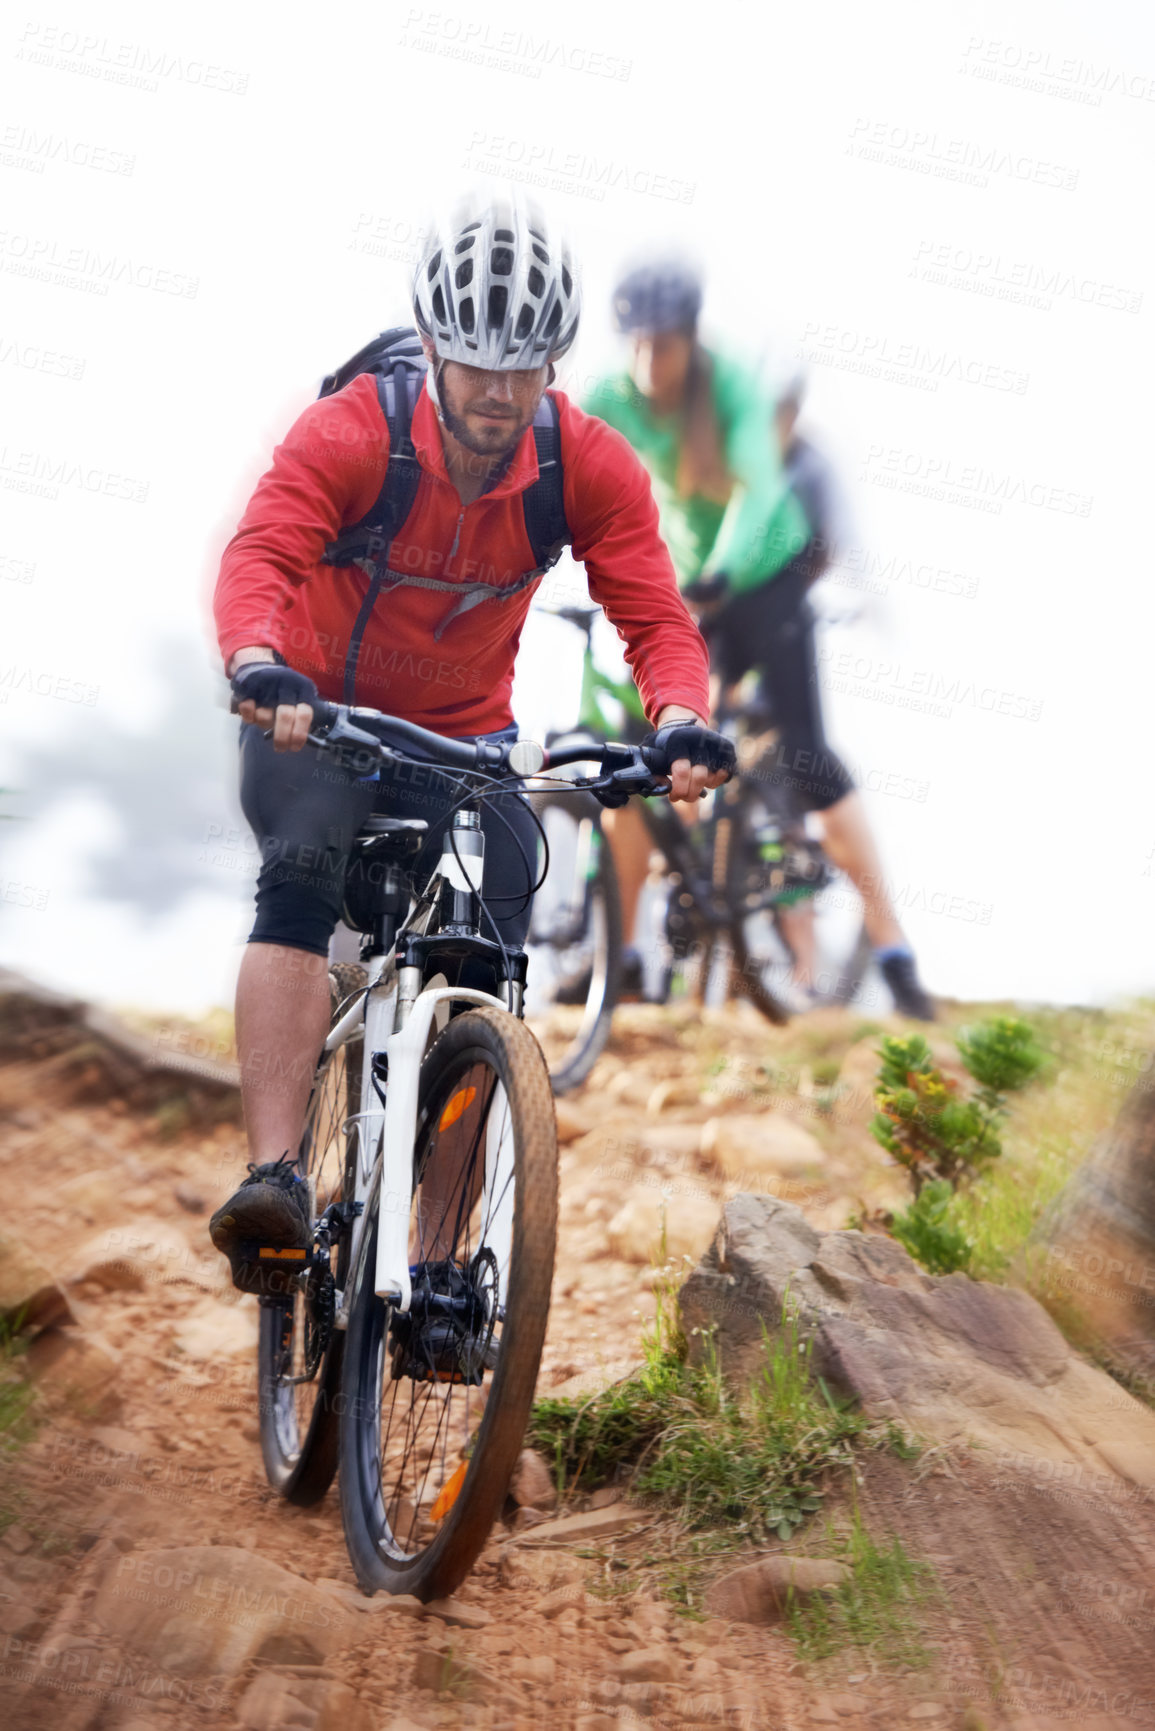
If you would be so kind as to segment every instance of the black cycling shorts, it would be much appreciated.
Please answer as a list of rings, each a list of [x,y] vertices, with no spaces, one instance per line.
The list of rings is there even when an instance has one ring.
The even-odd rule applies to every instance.
[[[806,593],[823,566],[825,555],[811,543],[771,579],[730,599],[713,618],[702,622],[714,669],[726,685],[735,683],[753,669],[760,673],[772,705],[778,736],[776,761],[783,783],[791,788],[802,810],[823,811],[854,790],[854,780],[838,756],[827,746],[824,734],[815,647],[814,615]]]
[[[326,956],[341,910],[346,869],[353,839],[370,813],[427,820],[429,837],[412,869],[420,882],[436,865],[449,812],[467,790],[451,773],[431,765],[405,762],[382,767],[377,777],[363,780],[338,764],[332,755],[309,745],[299,752],[277,752],[258,726],[241,724],[241,805],[259,843],[261,863],[256,892],[256,919],[248,942],[279,944]],[[481,890],[504,944],[522,946],[529,926],[531,890],[537,863],[537,829],[523,797],[512,791],[487,797],[480,806],[486,851]],[[517,737],[513,729],[480,737],[503,741]],[[495,932],[483,914],[480,935],[492,939]]]

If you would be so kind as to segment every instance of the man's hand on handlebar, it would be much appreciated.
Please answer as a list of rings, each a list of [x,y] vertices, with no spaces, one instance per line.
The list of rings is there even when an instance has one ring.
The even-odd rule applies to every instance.
[[[736,754],[732,742],[710,729],[702,719],[691,711],[679,706],[666,706],[659,715],[657,728],[642,743],[650,750],[661,749],[666,758],[671,800],[690,803],[696,802],[706,790],[719,786],[731,778],[736,764]]]
[[[240,659],[249,652],[241,651],[235,659],[231,683],[238,713],[243,721],[271,730],[274,748],[279,751],[299,751],[306,744],[313,721],[313,704],[317,697],[315,684],[306,676],[267,658],[270,652],[261,652],[261,659]]]

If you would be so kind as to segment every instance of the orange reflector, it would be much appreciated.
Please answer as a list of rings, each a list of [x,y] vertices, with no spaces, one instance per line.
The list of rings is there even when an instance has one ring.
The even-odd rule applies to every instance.
[[[304,1261],[308,1252],[302,1248],[258,1248],[258,1259],[276,1259],[281,1260]]]
[[[463,1483],[468,1469],[468,1461],[463,1461],[439,1492],[430,1512],[430,1517],[433,1522],[439,1522],[448,1514],[454,1505]]]
[[[458,1121],[476,1096],[477,1090],[472,1086],[458,1090],[448,1102],[441,1115],[438,1127],[440,1131],[444,1131]]]

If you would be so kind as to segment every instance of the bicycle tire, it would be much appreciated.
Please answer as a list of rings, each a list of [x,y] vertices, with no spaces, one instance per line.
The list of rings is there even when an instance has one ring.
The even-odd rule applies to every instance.
[[[464,1380],[419,1379],[411,1372],[420,1355],[414,1318],[401,1318],[373,1291],[377,1242],[376,1210],[358,1256],[344,1360],[339,1486],[348,1551],[363,1592],[410,1593],[425,1601],[452,1593],[473,1565],[498,1517],[523,1440],[534,1395],[547,1323],[557,1230],[557,1147],[551,1087],[542,1054],[529,1029],[503,1011],[484,1008],[464,1012],[452,1020],[421,1066],[411,1219],[425,1250],[445,1250],[445,1233],[434,1233],[426,1191],[435,1158],[457,1171],[459,1190],[443,1197],[440,1221],[456,1212],[450,1256],[462,1268],[485,1267],[485,1256],[506,1271],[486,1302],[489,1332],[483,1352],[475,1340],[457,1363],[480,1366],[481,1385]],[[477,1191],[480,1142],[505,1144],[507,1132],[512,1156],[512,1211],[506,1247],[495,1225],[482,1222],[473,1241],[472,1218],[487,1209],[485,1190]],[[450,1458],[450,1443],[459,1444],[460,1460]],[[494,1201],[508,1203],[508,1185]]]
[[[772,903],[747,912],[750,887],[757,877],[743,842],[754,826],[757,807],[771,806],[785,828],[802,820],[785,790],[768,783],[756,793],[740,788],[733,819],[733,833],[741,839],[730,850],[727,865],[727,901],[734,912],[729,934],[732,948],[731,994],[744,997],[772,1022],[782,1026],[793,1014],[791,977],[795,955],[789,932],[789,914],[783,903]],[[856,890],[822,857],[828,881],[813,894],[813,918],[823,921],[824,941],[818,946],[808,1008],[847,1005],[853,1000],[871,963],[872,949]],[[849,926],[841,917],[854,904]]]
[[[335,1397],[339,1389],[344,1335],[333,1328],[319,1355],[309,1335],[318,1323],[306,1294],[297,1288],[286,1301],[265,1300],[261,1303],[258,1342],[258,1379],[262,1454],[269,1483],[284,1499],[306,1507],[323,1499],[337,1470],[339,1410]],[[311,1181],[314,1220],[318,1199],[325,1204],[351,1191],[355,1140],[344,1126],[360,1109],[362,1043],[354,1040],[322,1058],[308,1103],[298,1154],[299,1171]],[[331,1027],[350,996],[367,984],[364,970],[353,965],[334,964],[329,968]],[[334,1286],[341,1288],[348,1277],[349,1233],[339,1239],[330,1260]],[[310,1357],[318,1357],[310,1383],[289,1384],[285,1375],[306,1372]]]
[[[622,955],[622,920],[620,894],[612,856],[602,826],[600,805],[588,794],[549,792],[530,796],[536,811],[551,838],[551,856],[563,870],[571,853],[576,874],[584,851],[578,840],[567,849],[557,846],[559,826],[579,830],[586,825],[596,851],[591,875],[579,882],[574,875],[563,890],[561,876],[549,877],[537,895],[526,946],[529,962],[526,1015],[545,1047],[554,1095],[562,1095],[583,1083],[607,1044],[621,987]],[[568,979],[579,978],[588,965],[589,984],[583,1004],[558,1008],[555,993]],[[575,1023],[572,1036],[566,1024]]]

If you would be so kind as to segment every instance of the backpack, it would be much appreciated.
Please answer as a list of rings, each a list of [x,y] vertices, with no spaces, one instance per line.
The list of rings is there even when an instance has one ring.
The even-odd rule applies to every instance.
[[[322,382],[319,399],[334,394],[364,372],[374,376],[381,409],[389,427],[390,451],[384,483],[373,506],[357,523],[347,526],[326,546],[321,562],[333,566],[356,565],[371,578],[350,638],[344,670],[344,702],[353,704],[357,662],[364,633],[380,591],[406,585],[453,594],[457,601],[434,631],[436,641],[456,618],[488,600],[504,601],[541,580],[572,539],[565,515],[558,410],[552,398],[544,394],[533,423],[540,476],[522,495],[526,531],[535,566],[510,584],[444,581],[389,569],[390,544],[407,520],[417,496],[422,472],[410,436],[411,417],[427,364],[418,334],[410,327],[394,327],[383,332]]]

